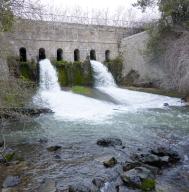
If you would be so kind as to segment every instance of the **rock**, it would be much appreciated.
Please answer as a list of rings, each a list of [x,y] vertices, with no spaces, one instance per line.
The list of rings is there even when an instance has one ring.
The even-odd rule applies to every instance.
[[[34,116],[38,116],[42,114],[53,113],[53,111],[47,108],[0,108],[0,119],[8,119],[15,120],[20,119],[20,115],[33,117]]]
[[[127,186],[132,188],[135,189],[141,189],[147,191],[149,191],[155,188],[155,182],[153,173],[148,169],[144,167],[137,167],[135,168],[130,170],[122,174],[121,177],[123,181]]]
[[[122,146],[122,142],[121,139],[117,138],[101,138],[103,139],[99,139],[97,142],[97,145],[104,146],[102,147],[116,146]]]
[[[105,179],[98,177],[96,179],[95,177],[92,181],[92,182],[96,187],[101,188],[104,186],[105,180]]]
[[[44,192],[56,192],[56,185],[55,181],[49,180],[50,179],[46,180],[42,183],[42,184],[39,189],[39,191]]]
[[[180,157],[178,153],[177,152],[167,148],[161,147],[151,150],[151,153],[161,157],[166,156],[170,157],[169,158],[169,162],[171,163],[175,163],[179,162],[181,158]]]
[[[4,145],[4,141],[1,141],[0,143],[0,147],[3,147]]]
[[[68,192],[91,192],[93,191],[89,188],[91,187],[86,186],[81,184],[82,185],[69,186]]]
[[[158,155],[150,154],[146,154],[141,156],[140,156],[138,160],[145,164],[146,164],[160,168],[163,166],[168,165],[169,161],[169,157],[168,156],[160,157],[156,156]]]
[[[61,160],[62,159],[60,155],[56,155],[53,157],[57,160]]]
[[[48,142],[48,139],[46,138],[41,138],[40,140],[39,138],[39,143],[43,143],[41,144],[46,143]]]
[[[5,181],[3,183],[3,188],[15,187],[16,186],[20,183],[20,177],[18,176],[10,176],[6,177]]]
[[[6,163],[6,161],[1,155],[0,157],[0,164],[2,164]]]
[[[164,103],[164,106],[167,107],[170,105],[168,103]]]
[[[128,171],[136,167],[140,167],[141,165],[141,163],[139,162],[132,161],[134,162],[126,162],[123,166],[123,171]]]
[[[56,146],[51,146],[47,148],[48,151],[53,152],[58,150],[61,149],[61,146],[55,145]]]
[[[110,168],[115,166],[117,164],[117,160],[113,157],[112,158],[108,160],[103,162],[103,163],[106,168]]]

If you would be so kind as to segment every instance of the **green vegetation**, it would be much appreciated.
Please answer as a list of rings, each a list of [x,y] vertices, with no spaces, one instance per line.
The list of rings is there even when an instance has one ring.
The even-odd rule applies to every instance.
[[[136,6],[142,9],[142,11],[145,11],[147,7],[150,7],[156,5],[159,7],[159,10],[162,14],[162,19],[165,19],[166,22],[166,17],[171,17],[174,23],[179,23],[181,22],[189,19],[189,1],[187,0],[137,0],[137,3],[133,4],[133,6]]]
[[[92,94],[91,91],[91,89],[87,87],[79,86],[73,86],[71,90],[75,93],[80,94],[86,95],[89,96]]]
[[[158,26],[150,28],[148,31],[149,37],[150,37],[148,42],[147,44],[146,51],[145,49],[144,54],[149,55],[153,55],[151,56],[156,57],[162,55],[165,51],[166,48],[163,46],[161,46],[161,43],[163,39],[164,39],[167,34],[171,33],[171,27],[168,25],[164,25],[166,24],[162,21],[164,20],[160,20]]]
[[[4,156],[7,162],[12,161],[15,155],[15,152],[13,152],[11,153],[5,154]]]
[[[58,75],[58,79],[61,86],[72,86],[76,85],[83,86],[91,86],[93,82],[92,70],[90,64],[88,63],[79,61],[75,62],[68,62],[63,60],[61,61],[54,61],[52,62],[55,67],[56,67]]]
[[[120,84],[122,81],[122,76],[123,64],[123,60],[122,56],[119,56],[114,59],[107,61],[104,62],[107,66],[109,70],[112,74],[116,82],[116,83]]]
[[[35,62],[36,61],[29,61],[25,62],[19,61],[19,58],[17,57],[7,57],[7,61],[9,69],[10,75],[14,77],[19,78],[25,81],[29,81],[36,82],[37,80],[37,66]]]
[[[171,32],[174,27],[174,25],[181,25],[187,27],[188,27],[189,13],[189,0],[143,0],[139,0],[132,6],[136,6],[142,9],[143,12],[148,7],[150,7],[156,5],[159,7],[159,11],[161,12],[161,17],[158,23],[154,26],[151,28],[149,30],[150,39],[147,45],[147,48],[145,54],[150,54],[154,57],[161,55],[165,51],[166,47],[160,46],[162,42],[163,38],[164,40],[167,34]]]
[[[141,190],[145,192],[151,191],[155,189],[155,187],[156,183],[154,179],[145,179],[142,183],[140,187]]]
[[[10,74],[10,76],[9,80],[1,81],[0,82],[0,91],[1,89],[0,96],[0,103],[2,107],[22,107],[28,102],[35,92],[36,90],[36,86],[37,74],[36,69],[37,71],[36,65],[34,61],[22,62],[20,62],[18,57],[8,57],[7,60],[8,65]]]
[[[0,31],[3,32],[10,31],[14,21],[13,13],[11,9],[12,1],[8,0],[2,0],[2,2],[0,4]]]

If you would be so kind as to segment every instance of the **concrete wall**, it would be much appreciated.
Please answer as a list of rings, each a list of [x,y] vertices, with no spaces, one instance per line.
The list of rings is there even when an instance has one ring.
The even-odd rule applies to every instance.
[[[156,81],[164,77],[165,74],[163,70],[157,64],[150,60],[150,58],[146,56],[145,51],[147,43],[149,39],[149,36],[147,32],[141,32],[143,33],[136,34],[122,39],[121,44],[121,48],[120,50],[123,56],[124,60],[123,72],[123,76],[126,77],[128,73],[132,70],[133,70],[137,71],[140,76],[140,80],[143,81],[141,80],[148,81],[146,80],[152,81]]]
[[[127,28],[122,28],[114,27],[89,25],[73,24],[63,23],[41,22],[30,22],[21,20],[17,22],[14,27],[12,33],[6,33],[7,38],[10,42],[10,46],[12,51],[15,55],[19,56],[19,49],[24,46],[27,50],[28,59],[36,59],[40,48],[45,48],[47,58],[52,58],[56,57],[57,51],[58,48],[62,48],[64,60],[73,61],[74,59],[74,50],[79,48],[80,52],[80,56],[81,60],[85,60],[91,49],[95,49],[96,53],[97,60],[101,61],[105,61],[105,51],[110,49],[111,58],[118,56],[119,50],[119,43],[123,37],[128,36]]]

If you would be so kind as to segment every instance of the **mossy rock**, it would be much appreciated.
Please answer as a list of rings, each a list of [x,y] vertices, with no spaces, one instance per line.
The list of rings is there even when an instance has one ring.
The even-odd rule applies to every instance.
[[[73,62],[61,61],[52,61],[53,65],[56,67],[58,75],[58,79],[61,86],[75,86],[73,85],[80,86],[88,86],[93,84],[93,78],[91,66],[86,70],[85,71],[84,62],[78,61]]]
[[[15,152],[11,152],[13,153],[9,153],[5,155],[5,158],[7,162],[12,161],[15,156]]]
[[[148,192],[154,190],[155,188],[156,183],[154,179],[145,179],[142,183],[140,187],[141,190],[145,192]]]
[[[107,61],[104,62],[107,67],[108,67],[108,69],[112,74],[117,84],[120,84],[122,82],[122,78],[123,64],[123,58],[120,56],[119,56],[114,59]]]

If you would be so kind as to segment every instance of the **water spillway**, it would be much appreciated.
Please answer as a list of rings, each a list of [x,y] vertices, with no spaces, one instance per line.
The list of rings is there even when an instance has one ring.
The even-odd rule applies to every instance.
[[[118,173],[120,169],[120,165],[124,165],[126,161],[130,161],[130,154],[146,153],[147,151],[162,145],[170,147],[174,146],[182,155],[187,161],[182,168],[179,162],[179,170],[175,166],[169,174],[161,175],[161,181],[165,182],[165,186],[169,186],[173,185],[176,177],[181,173],[187,176],[188,170],[187,168],[188,164],[189,112],[188,108],[174,107],[158,109],[142,110],[146,108],[162,106],[164,102],[177,104],[177,99],[139,92],[130,91],[126,89],[120,89],[116,84],[111,74],[103,64],[96,62],[93,68],[96,81],[96,89],[115,98],[121,105],[114,104],[76,94],[69,91],[63,91],[59,85],[56,71],[48,59],[40,61],[40,86],[37,95],[33,98],[36,105],[52,108],[54,115],[47,114],[30,120],[32,121],[11,122],[5,130],[6,143],[10,146],[17,144],[16,151],[29,162],[24,170],[22,166],[15,165],[15,172],[19,171],[19,166],[24,175],[26,175],[29,182],[27,186],[22,182],[19,184],[20,188],[32,191],[44,191],[48,185],[48,181],[52,180],[59,192],[68,188],[74,184],[74,186],[84,186],[84,189],[94,189],[92,181],[96,178],[102,178],[106,182],[104,186],[101,190],[105,192],[116,191],[115,187],[120,176]],[[104,148],[96,145],[97,140],[107,137],[120,138],[123,142],[123,146],[109,147]],[[120,162],[116,167],[111,169],[103,168],[103,160],[113,156]],[[47,152],[48,146],[62,146],[57,152]],[[182,186],[186,192],[189,187],[187,180]],[[182,189],[175,187],[176,191],[182,191]],[[2,174],[6,170],[1,166]],[[158,183],[160,178],[158,174]],[[13,166],[10,167],[14,171]]]
[[[94,73],[95,83],[95,87],[99,90],[109,95],[119,102],[121,105],[125,105],[129,107],[136,108],[156,108],[163,107],[165,102],[167,104],[176,106],[181,105],[180,99],[163,96],[147,93],[140,92],[136,91],[133,91],[126,89],[119,88],[116,84],[111,73],[110,73],[105,65],[97,61],[92,60],[91,63]]]
[[[45,107],[49,107],[51,109],[55,112],[55,116],[61,118],[68,120],[86,120],[99,121],[105,118],[108,118],[113,115],[118,111],[130,111],[134,109],[147,108],[158,108],[163,107],[164,103],[169,103],[169,105],[179,105],[180,103],[179,99],[162,96],[158,95],[139,92],[135,91],[131,91],[126,89],[122,89],[117,86],[111,74],[108,70],[106,66],[99,62],[95,61],[91,61],[92,66],[94,73],[95,83],[95,87],[102,92],[111,97],[119,104],[117,105],[110,102],[102,101],[97,99],[91,98],[81,95],[72,93],[71,91],[62,91],[58,81],[58,77],[55,69],[51,63],[48,59],[43,59],[45,60],[40,61],[40,86],[39,90],[37,94],[34,98],[34,102],[38,105]]]
[[[90,120],[97,121],[106,118],[112,114],[113,114],[114,105],[112,104],[95,99],[80,95],[72,93],[73,92],[65,91],[61,90],[60,86],[59,86],[57,74],[55,69],[51,63],[48,59],[47,59],[40,61],[40,86],[39,90],[37,94],[34,98],[34,103],[41,106],[46,107],[48,106],[51,109],[55,112],[55,116],[61,118],[68,120]]]

